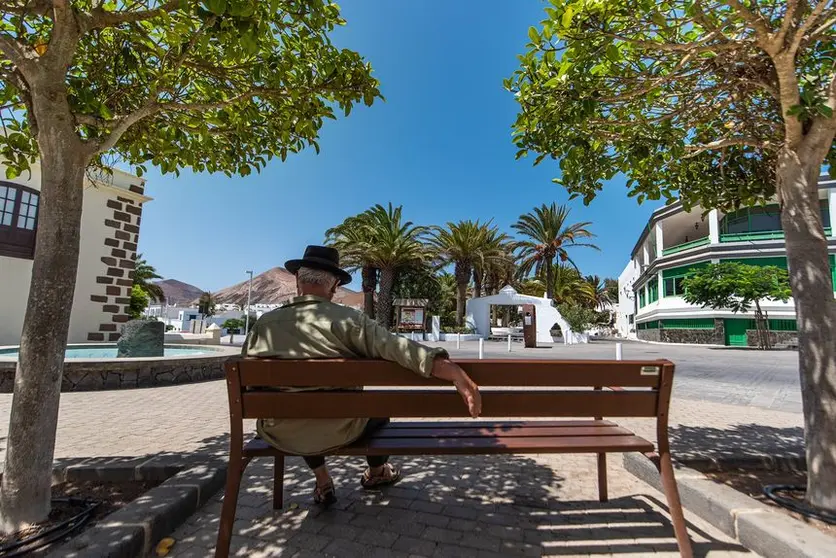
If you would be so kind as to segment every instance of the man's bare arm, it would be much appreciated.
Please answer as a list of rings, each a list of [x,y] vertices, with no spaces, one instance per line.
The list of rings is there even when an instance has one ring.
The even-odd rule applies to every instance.
[[[446,358],[436,358],[433,364],[432,376],[453,383],[456,389],[463,399],[468,408],[470,415],[474,418],[478,417],[481,413],[482,406],[481,397],[478,387],[462,368]]]

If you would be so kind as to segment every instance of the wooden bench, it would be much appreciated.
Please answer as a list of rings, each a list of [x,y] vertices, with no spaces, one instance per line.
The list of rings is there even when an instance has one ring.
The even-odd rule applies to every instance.
[[[483,407],[482,417],[596,417],[592,420],[522,421],[393,422],[370,437],[331,453],[335,455],[428,455],[582,453],[597,453],[599,500],[607,501],[606,453],[617,452],[643,452],[659,466],[680,553],[689,558],[692,553],[672,467],[668,437],[668,413],[674,369],[670,361],[562,361],[501,359],[456,361],[482,389]],[[426,380],[390,362],[374,360],[315,360],[299,361],[246,358],[226,363],[231,428],[229,464],[215,557],[227,558],[240,485],[246,466],[253,457],[274,457],[273,507],[280,510],[283,500],[284,454],[256,438],[244,444],[242,419],[281,418],[410,417],[414,418],[467,417],[467,410],[459,395],[447,383],[434,379]],[[658,454],[653,443],[602,417],[645,417],[657,419]],[[257,388],[285,386],[306,387],[314,386],[349,387],[362,385],[376,389],[361,391],[276,392]],[[419,387],[425,389],[387,389],[383,387]]]

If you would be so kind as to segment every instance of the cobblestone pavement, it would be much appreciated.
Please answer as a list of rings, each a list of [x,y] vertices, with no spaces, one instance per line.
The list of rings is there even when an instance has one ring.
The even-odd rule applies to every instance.
[[[506,456],[400,460],[409,475],[399,486],[378,497],[364,494],[355,486],[361,463],[333,459],[334,470],[341,483],[339,508],[321,515],[308,508],[310,477],[297,460],[290,460],[285,513],[270,510],[268,463],[257,459],[249,470],[239,507],[234,546],[239,556],[408,556],[615,555],[677,555],[662,496],[624,471],[616,454],[610,458],[610,504],[597,503],[593,459],[586,456]],[[225,382],[215,381],[188,385],[116,391],[62,393],[55,457],[136,456],[227,456],[228,420]],[[679,359],[664,347],[633,343],[625,348],[625,358],[638,358],[640,351],[660,350],[660,355],[641,354],[642,359],[667,356],[680,363],[671,410],[671,437],[674,456],[680,459],[722,455],[783,455],[800,453],[803,421],[800,412],[784,412],[763,406],[715,402],[711,391],[701,399],[699,389],[682,389],[690,375],[699,380],[701,367],[691,374],[685,358],[710,361],[715,356],[699,357],[700,350]],[[217,496],[176,533],[178,544],[172,557],[207,556],[214,542],[221,495]],[[761,354],[730,351],[719,353],[725,363],[713,363],[736,391],[744,391],[752,369],[787,366],[794,353]],[[694,517],[691,526],[698,556],[736,556],[746,552]],[[559,357],[602,358],[596,351],[615,351],[611,344],[597,343],[588,347],[555,349]],[[11,394],[0,394],[0,459],[4,458]],[[655,421],[631,418],[620,422],[651,440],[655,439]],[[538,358],[527,351],[516,350],[512,356]],[[736,369],[744,383],[732,381]],[[458,354],[468,356],[466,348]]]
[[[271,510],[271,466],[267,460],[256,460],[247,471],[239,500],[230,555],[253,557],[408,557],[613,556],[627,554],[638,556],[679,556],[664,497],[622,470],[614,454],[610,468],[610,502],[597,502],[595,460],[593,456],[496,456],[447,459],[415,458],[396,460],[408,475],[397,486],[380,493],[364,493],[356,482],[362,470],[362,460],[331,459],[331,469],[337,480],[338,503],[325,513],[308,504],[313,483],[300,460],[291,460],[286,480],[284,512]],[[170,557],[185,558],[212,556],[222,499],[219,494],[172,535],[177,542]],[[688,522],[696,556],[718,557],[755,556],[735,542],[689,513]]]
[[[713,394],[723,390],[735,393],[758,390],[757,382],[748,379],[757,369],[772,370],[790,366],[789,361],[798,357],[794,352],[777,351],[767,354],[750,351],[715,351],[708,348],[664,346],[632,343],[624,347],[624,358],[657,358],[664,355],[679,363],[674,384],[670,433],[675,454],[680,457],[729,454],[764,455],[782,455],[798,453],[801,449],[803,424],[800,411],[784,412],[765,407],[714,401]],[[55,457],[118,456],[139,456],[148,454],[204,452],[225,455],[228,415],[225,383],[221,380],[187,385],[128,390],[63,393],[61,399]],[[601,358],[614,349],[614,343],[598,342],[586,347],[557,347],[547,353],[576,358]],[[12,394],[0,394],[0,460],[4,455]],[[655,428],[652,420],[635,419],[623,421],[647,438],[655,439]],[[708,365],[725,372],[717,380],[699,380],[703,367]],[[516,346],[511,356],[533,358],[544,355],[544,350],[521,350]],[[691,377],[710,386],[705,392],[687,387]],[[498,343],[487,352],[488,356],[501,356]],[[469,347],[457,352],[452,343],[451,352],[468,357]],[[701,358],[700,368],[690,371]],[[761,388],[761,394],[772,388]]]

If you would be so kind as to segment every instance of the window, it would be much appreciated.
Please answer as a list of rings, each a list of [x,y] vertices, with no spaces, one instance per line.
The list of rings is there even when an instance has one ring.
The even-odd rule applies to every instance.
[[[668,319],[662,320],[662,326],[666,329],[714,329],[715,326],[713,318],[679,318],[675,319]]]
[[[721,234],[742,234],[764,232],[778,232],[782,231],[779,206],[773,205],[744,208],[734,212],[726,214],[721,220]],[[820,210],[824,228],[831,227],[829,209],[827,200],[820,200]]]
[[[14,207],[18,191],[16,188],[10,188],[7,186],[0,186],[0,225],[7,226],[11,226],[14,214]]]
[[[6,182],[0,182],[0,256],[4,256],[33,259],[34,253],[40,194],[35,190],[19,185]]]
[[[639,295],[639,307],[642,308],[646,305],[646,295],[644,287],[641,288]]]
[[[680,296],[684,294],[683,281],[685,277],[677,277],[673,278],[669,278],[664,280],[664,297],[675,296]]]
[[[683,281],[686,277],[694,272],[707,266],[709,264],[703,263],[694,264],[677,268],[668,269],[662,271],[663,281],[663,296],[680,296],[684,294]]]
[[[659,297],[658,275],[654,275],[650,280],[648,284],[648,303],[653,303],[658,301]]]

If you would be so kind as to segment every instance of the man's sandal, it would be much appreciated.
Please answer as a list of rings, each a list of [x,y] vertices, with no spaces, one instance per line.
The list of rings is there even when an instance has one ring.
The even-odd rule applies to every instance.
[[[362,487],[366,489],[372,489],[386,486],[390,486],[396,483],[400,480],[401,476],[400,470],[396,469],[391,464],[387,463],[383,466],[383,472],[378,475],[372,475],[371,469],[366,469],[360,481]]]
[[[325,508],[329,507],[337,501],[333,480],[329,482],[325,487],[316,486],[314,490],[313,497],[315,503]]]

